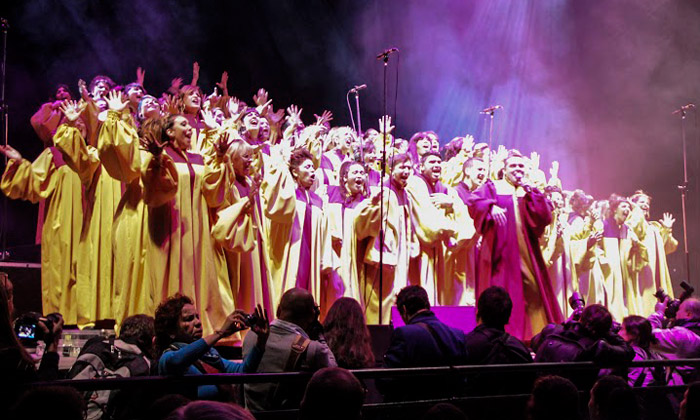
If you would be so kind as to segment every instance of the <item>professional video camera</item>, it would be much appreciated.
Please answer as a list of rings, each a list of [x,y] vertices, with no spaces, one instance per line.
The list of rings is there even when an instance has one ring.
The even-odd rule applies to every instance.
[[[670,319],[675,319],[678,311],[682,302],[692,296],[694,292],[694,288],[684,281],[682,281],[680,285],[683,291],[678,299],[671,299],[665,291],[660,287],[654,295],[658,300],[660,302],[664,302],[668,297],[669,301],[664,314],[665,318]]]
[[[39,341],[46,341],[46,339],[52,339],[54,324],[60,321],[60,314],[56,313],[52,313],[44,317],[40,314],[35,312],[29,312],[19,317],[14,324],[14,329],[17,336],[23,345],[30,347],[35,347]],[[46,327],[49,333],[45,333],[39,325],[42,322]]]

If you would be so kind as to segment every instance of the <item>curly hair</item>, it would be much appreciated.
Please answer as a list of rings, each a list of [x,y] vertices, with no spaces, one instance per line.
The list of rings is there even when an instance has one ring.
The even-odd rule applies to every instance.
[[[192,298],[178,293],[168,298],[160,304],[156,310],[154,324],[156,343],[156,351],[159,356],[169,347],[173,340],[171,336],[177,334],[179,321],[183,307],[188,304],[193,304]]]
[[[290,171],[298,168],[307,160],[311,160],[313,163],[313,156],[305,147],[301,147],[294,150],[291,155],[289,161],[289,165]]]
[[[359,303],[354,298],[344,297],[336,300],[331,307],[324,320],[324,331],[329,347],[335,356],[339,366],[348,369],[356,369],[373,367],[375,362],[372,350],[370,337],[363,311]]]

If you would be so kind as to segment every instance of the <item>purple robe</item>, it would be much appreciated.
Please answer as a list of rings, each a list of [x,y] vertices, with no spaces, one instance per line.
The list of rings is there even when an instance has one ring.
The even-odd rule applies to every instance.
[[[478,298],[480,292],[491,286],[502,286],[508,291],[513,302],[513,309],[507,330],[512,334],[522,339],[528,339],[538,331],[532,331],[532,324],[526,312],[527,303],[521,264],[521,258],[514,214],[514,203],[512,194],[498,195],[495,183],[489,180],[475,191],[468,201],[469,212],[474,220],[476,231],[483,236],[477,267],[476,293]],[[562,322],[563,318],[550,282],[539,244],[539,239],[552,220],[552,205],[539,190],[534,188],[518,199],[518,209],[524,236],[527,246],[532,269],[541,302],[547,321],[553,323]],[[506,209],[507,222],[505,226],[498,226],[490,213],[494,204]]]

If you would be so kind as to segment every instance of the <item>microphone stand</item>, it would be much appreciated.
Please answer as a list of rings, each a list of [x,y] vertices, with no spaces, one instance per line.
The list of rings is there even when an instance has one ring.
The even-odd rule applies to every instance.
[[[0,119],[2,122],[3,142],[4,146],[8,147],[8,107],[5,98],[6,74],[7,41],[7,37],[9,26],[8,21],[4,18],[0,18],[0,30],[2,30],[2,60],[0,63]],[[9,259],[9,254],[7,251],[7,222],[8,200],[7,196],[3,194],[0,203],[1,208],[0,233],[1,237],[0,250],[0,260],[3,261]],[[7,156],[4,156],[5,168],[9,162]]]
[[[687,159],[687,147],[685,126],[686,112],[687,108],[682,106],[679,110],[681,117],[681,126],[683,162],[683,172],[684,174],[683,183],[677,187],[681,193],[682,210],[683,232],[685,255],[686,275],[689,282],[690,280],[690,258],[688,245],[687,228],[687,204],[688,182]]]
[[[357,132],[358,141],[360,140],[362,135],[361,122],[361,117],[359,99],[359,90],[355,88],[355,102],[356,106],[357,124],[357,128],[356,132]],[[363,165],[365,164],[364,155],[364,149],[362,146],[360,149],[360,155]]]
[[[383,63],[383,114],[385,117],[384,121],[383,134],[382,157],[381,161],[380,188],[380,223],[379,240],[380,244],[379,265],[379,291],[378,296],[379,300],[378,323],[380,326],[382,324],[383,300],[383,273],[384,241],[384,184],[383,179],[386,172],[386,153],[387,131],[387,123],[386,119],[387,111],[387,71],[389,54],[384,54],[382,59]]]

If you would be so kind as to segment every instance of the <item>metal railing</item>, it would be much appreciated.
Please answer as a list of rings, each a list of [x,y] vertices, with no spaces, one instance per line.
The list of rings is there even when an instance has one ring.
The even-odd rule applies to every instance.
[[[405,368],[387,369],[382,368],[350,370],[359,379],[390,379],[423,376],[464,376],[487,373],[494,374],[504,373],[527,372],[535,374],[577,370],[624,369],[646,367],[669,366],[700,366],[700,358],[693,359],[659,360],[635,361],[623,364],[605,364],[590,362],[532,363],[492,365],[473,365]],[[309,379],[312,374],[307,372],[287,372],[283,373],[228,373],[193,375],[177,376],[150,376],[119,378],[110,378],[75,380],[60,380],[34,383],[33,386],[70,386],[80,390],[98,390],[117,389],[129,386],[151,385],[155,386],[163,384],[174,385],[188,385],[192,386],[207,385],[258,383],[283,382]]]

